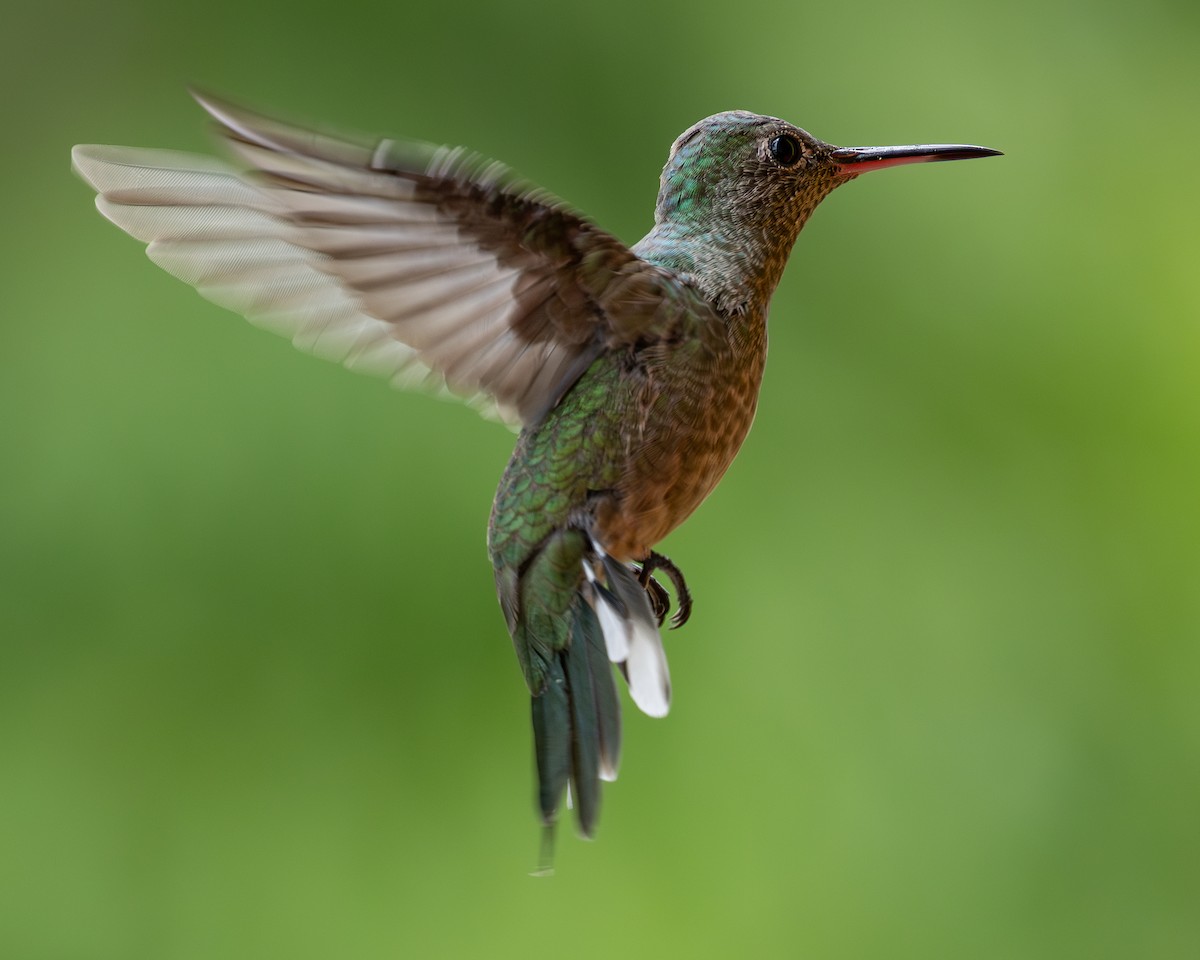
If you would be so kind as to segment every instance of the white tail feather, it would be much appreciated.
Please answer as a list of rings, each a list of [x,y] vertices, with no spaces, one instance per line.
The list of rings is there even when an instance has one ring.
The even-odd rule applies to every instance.
[[[612,663],[621,664],[627,661],[629,653],[630,630],[628,625],[597,588],[595,574],[589,561],[585,558],[583,565],[586,578],[592,586],[592,596],[593,606],[597,614],[605,641],[608,658]]]
[[[587,558],[582,563],[589,586],[592,604],[600,623],[610,661],[623,666],[631,698],[640,710],[652,717],[665,717],[669,711],[670,693],[669,669],[659,630],[652,620],[621,612],[612,600],[612,595],[597,582],[592,562]],[[593,540],[593,548],[603,557],[605,552]]]
[[[670,685],[668,665],[658,630],[636,622],[632,626],[632,635],[629,646],[629,657],[626,663],[627,680],[631,697],[638,708],[651,717],[665,717],[669,710]]]

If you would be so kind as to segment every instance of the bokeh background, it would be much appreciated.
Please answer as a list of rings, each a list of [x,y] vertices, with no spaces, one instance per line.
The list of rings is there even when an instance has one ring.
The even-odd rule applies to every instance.
[[[1188,2],[694,3],[622,0],[602,4],[148,3],[16,2],[3,36],[5,222],[0,320],[0,956],[15,958],[767,957],[1180,958],[1200,951],[1200,258],[1198,7]],[[594,844],[561,836],[556,878],[537,881],[527,701],[495,599],[483,541],[488,507],[513,437],[461,407],[405,394],[294,352],[163,274],[97,213],[67,163],[75,141],[212,149],[187,82],[337,127],[462,143],[505,160],[632,243],[648,228],[660,168],[672,138],[698,118],[729,107],[778,114],[841,144],[974,141],[1006,150],[1003,160],[898,169],[862,179],[828,199],[804,233],[774,305],[771,353],[758,421],[740,460],[708,504],[663,547],[686,571],[698,599],[694,621],[668,639],[677,699],[665,722],[627,713],[627,754]]]

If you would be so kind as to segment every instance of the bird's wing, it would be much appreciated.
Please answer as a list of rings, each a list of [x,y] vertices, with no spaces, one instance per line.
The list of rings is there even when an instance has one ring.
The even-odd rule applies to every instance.
[[[196,98],[217,121],[241,168],[191,154],[110,146],[78,146],[73,152],[75,170],[98,191],[97,206],[106,217],[145,243],[152,260],[211,299],[292,340],[297,347],[355,369],[389,377],[394,384],[449,391],[516,427],[538,422],[603,350],[670,337],[703,305],[690,290],[552,197],[518,180],[505,168],[457,149],[389,139],[369,145],[288,125],[205,96]]]

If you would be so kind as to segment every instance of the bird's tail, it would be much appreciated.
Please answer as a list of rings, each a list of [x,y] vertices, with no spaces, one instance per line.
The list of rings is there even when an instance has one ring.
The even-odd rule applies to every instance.
[[[551,861],[554,825],[564,793],[567,789],[583,835],[592,836],[600,806],[600,780],[614,780],[619,760],[621,729],[620,707],[613,675],[597,615],[581,594],[574,599],[569,613],[570,633],[567,645],[552,655],[543,692],[532,699],[532,714],[538,781],[538,804],[545,828],[542,862],[546,867]]]
[[[584,578],[566,610],[566,642],[548,656],[544,686],[531,699],[538,781],[538,803],[544,826],[542,869],[548,869],[552,857],[554,825],[565,792],[575,810],[581,833],[592,836],[600,807],[600,780],[615,780],[619,761],[621,730],[620,708],[611,664],[617,664],[627,680],[635,705],[652,716],[665,716],[669,703],[669,678],[657,621],[646,593],[630,568],[593,549],[583,556]]]

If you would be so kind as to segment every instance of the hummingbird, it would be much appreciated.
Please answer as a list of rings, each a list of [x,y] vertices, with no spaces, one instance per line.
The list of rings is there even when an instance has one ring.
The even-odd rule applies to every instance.
[[[621,716],[614,664],[638,709],[655,718],[668,713],[672,688],[660,631],[671,605],[666,580],[677,597],[673,628],[687,620],[693,603],[683,573],[654,547],[697,508],[724,475],[751,428],[766,360],[768,308],[797,236],[823,197],[861,174],[903,164],[987,157],[1000,151],[964,143],[840,148],[778,118],[743,111],[717,112],[684,131],[670,148],[649,233],[631,247],[506,168],[465,150],[406,139],[372,139],[309,130],[195,91],[233,157],[230,162],[165,150],[81,144],[73,149],[73,168],[95,191],[102,215],[147,246],[149,258],[211,300],[291,339],[298,348],[405,386],[451,394],[520,431],[493,503],[487,540],[499,602],[531,700],[538,808],[543,825],[543,861],[552,853],[555,822],[566,795],[584,837],[595,833],[603,781],[616,779],[621,749]]]

